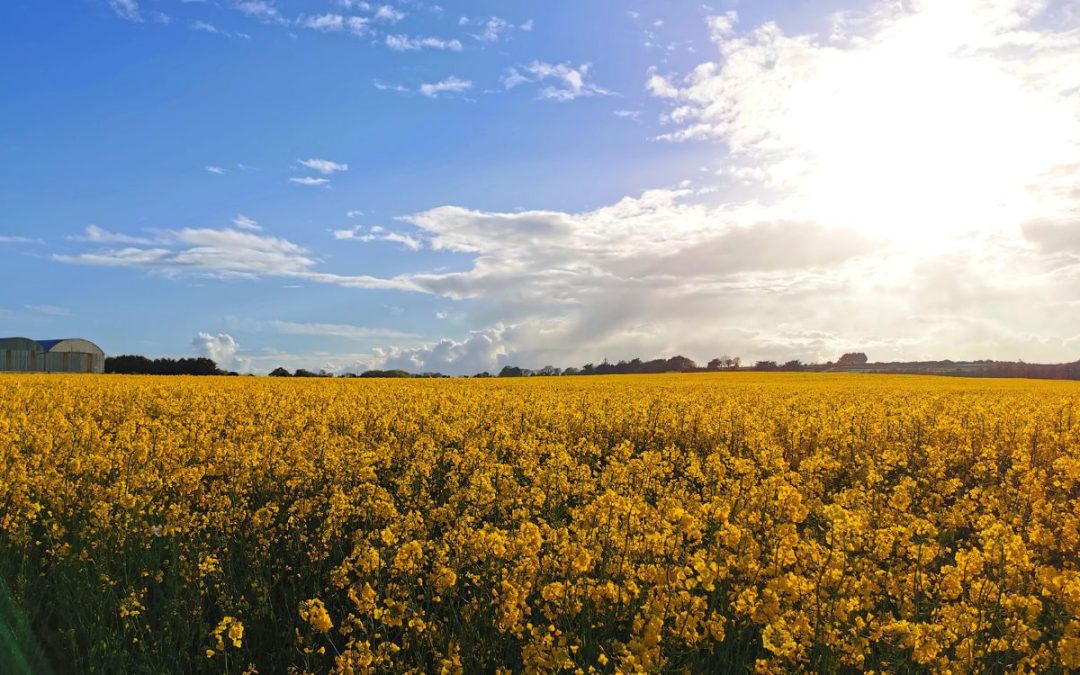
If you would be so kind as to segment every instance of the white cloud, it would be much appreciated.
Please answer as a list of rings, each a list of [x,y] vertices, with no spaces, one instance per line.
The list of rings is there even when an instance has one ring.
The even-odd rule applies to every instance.
[[[143,22],[139,5],[137,0],[109,0],[109,5],[118,16],[126,20],[134,22]]]
[[[313,159],[298,160],[298,164],[312,170],[325,175],[329,175],[338,172],[344,172],[348,170],[348,164],[335,162],[328,160],[311,158]]]
[[[238,356],[240,346],[232,336],[226,333],[219,333],[215,335],[200,331],[192,341],[192,345],[198,354],[211,359],[221,368],[227,370],[234,369],[244,371],[250,370],[251,365],[248,359]]]
[[[544,87],[539,91],[538,98],[557,101],[569,101],[583,96],[602,95],[612,95],[613,93],[587,81],[590,68],[590,63],[574,67],[569,64],[553,64],[535,61],[527,65],[509,68],[503,78],[504,85],[508,90],[525,83],[555,80],[560,84]]]
[[[214,174],[221,175],[225,173],[225,171],[222,167],[214,165],[208,165],[204,167],[206,171]]]
[[[308,177],[290,177],[289,181],[296,184],[307,186],[327,186],[330,182],[327,178],[312,177]]]
[[[83,235],[73,235],[67,238],[73,241],[96,243],[113,243],[147,245],[154,243],[150,239],[111,232],[93,224],[85,226]]]
[[[49,304],[29,304],[24,307],[32,312],[48,316],[59,317],[64,317],[71,316],[71,311],[66,308]]]
[[[612,112],[614,116],[624,119],[629,119],[635,121],[639,121],[641,116],[641,111],[633,110],[620,109]]]
[[[394,91],[400,93],[408,93],[411,91],[406,87],[404,85],[388,83],[378,79],[373,81],[373,86],[380,91]]]
[[[239,214],[232,220],[232,224],[236,227],[240,229],[255,231],[261,230],[261,228],[255,220],[243,214]]]
[[[1064,212],[1073,206],[1061,168],[1080,160],[1080,90],[1075,85],[1080,66],[1080,25],[1052,20],[1049,4],[1030,0],[957,0],[949,2],[879,3],[863,14],[841,14],[827,34],[787,34],[772,22],[736,34],[733,20],[715,17],[708,22],[720,59],[694,67],[676,93],[661,90],[679,101],[667,116],[674,129],[661,137],[673,141],[718,140],[730,147],[729,167],[761,175],[761,187],[785,194],[809,218],[926,238],[994,229],[1015,231],[1016,222]]]
[[[365,232],[363,227],[356,227],[336,230],[332,231],[333,238],[337,240],[348,240],[364,242],[387,242],[399,244],[408,250],[417,251],[423,247],[423,242],[415,237],[405,234],[394,232],[388,232],[379,226],[373,226]]]
[[[315,30],[326,31],[338,31],[343,30],[345,17],[339,14],[328,14],[304,17],[300,22],[302,26]]]
[[[423,95],[430,98],[436,98],[442,93],[461,93],[471,89],[473,83],[469,80],[463,80],[455,76],[451,76],[442,81],[434,83],[424,83],[419,88],[419,92]]]
[[[242,13],[268,23],[286,23],[273,3],[263,0],[234,0],[233,7]]]
[[[274,321],[269,324],[275,331],[282,334],[293,335],[326,336],[341,337],[357,340],[388,339],[413,339],[419,337],[416,334],[383,328],[375,328],[346,324],[322,323],[306,323],[283,321]]]
[[[338,14],[327,13],[322,15],[302,17],[298,22],[303,27],[322,32],[339,32],[346,31],[358,36],[366,35],[369,31],[369,21],[366,17],[350,16],[345,16]]]
[[[473,35],[476,39],[487,42],[497,42],[514,28],[513,24],[497,16],[493,16],[484,22],[482,33]]]
[[[405,13],[389,5],[381,5],[376,10],[373,17],[377,20],[392,23],[396,23],[406,17]]]
[[[175,230],[161,230],[153,242],[126,245],[120,248],[96,248],[75,254],[53,254],[52,259],[62,263],[98,266],[142,268],[171,277],[193,276],[226,279],[255,279],[269,277],[308,281],[357,288],[419,290],[407,277],[384,279],[361,275],[345,275],[319,271],[308,250],[286,239],[234,229],[184,228]],[[108,239],[115,243],[138,242],[138,238],[109,233]]]
[[[462,341],[444,339],[435,344],[416,348],[393,348],[376,350],[375,362],[380,367],[390,369],[402,369],[412,372],[441,372],[445,374],[472,374],[484,371],[495,372],[508,363],[510,355],[504,343],[504,335],[508,329],[499,326],[494,328],[474,332]]]
[[[646,87],[651,94],[658,97],[675,99],[679,96],[679,89],[670,82],[664,77],[654,72],[650,76],[646,83]]]
[[[0,244],[40,244],[44,243],[41,239],[25,237],[24,236],[6,235],[0,235]]]
[[[430,49],[454,51],[462,51],[461,41],[454,39],[446,40],[434,37],[413,37],[402,34],[386,35],[385,44],[394,51],[413,51],[425,49]]]

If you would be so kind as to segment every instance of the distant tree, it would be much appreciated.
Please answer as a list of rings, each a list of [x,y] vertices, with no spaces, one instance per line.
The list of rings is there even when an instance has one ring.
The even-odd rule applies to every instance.
[[[803,365],[801,361],[796,359],[785,362],[781,368],[784,370],[793,371],[799,371],[803,369]]]
[[[569,367],[562,370],[562,375],[566,376],[577,375],[581,374],[581,369],[574,367]]]
[[[725,357],[725,367],[730,368],[737,369],[740,367],[741,359],[740,357]]]
[[[549,365],[540,369],[536,374],[542,376],[558,376],[563,372],[559,368]]]
[[[866,365],[868,362],[867,354],[859,352],[860,353],[846,353],[841,356],[836,363],[836,367],[854,367]]]
[[[276,377],[289,377],[292,375],[289,370],[282,367],[278,367],[269,373],[269,376]]]
[[[690,371],[696,369],[696,363],[692,360],[686,357],[679,355],[669,358],[666,365],[669,372],[677,372]]]
[[[527,375],[525,370],[519,367],[511,366],[507,365],[502,368],[498,376],[501,377],[522,377]]]
[[[315,373],[302,368],[298,368],[294,373],[293,377],[305,378],[318,377]]]
[[[393,370],[371,370],[365,371],[358,376],[361,378],[411,378],[413,375],[404,370],[397,369]]]
[[[724,366],[724,360],[721,358],[712,358],[707,364],[706,369],[710,371],[714,371],[718,370]]]
[[[763,360],[761,361],[757,361],[755,365],[755,370],[777,370],[778,366],[775,361],[767,360]]]
[[[483,371],[473,376],[475,378],[491,378],[492,374],[491,373],[487,371]]]

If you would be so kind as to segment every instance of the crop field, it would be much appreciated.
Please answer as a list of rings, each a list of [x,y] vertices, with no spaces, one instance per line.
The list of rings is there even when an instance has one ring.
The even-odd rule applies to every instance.
[[[461,380],[309,380],[0,375],[0,672],[200,672],[696,672],[711,671],[1066,672],[1080,668],[1080,387],[1073,383],[888,376],[720,374]]]

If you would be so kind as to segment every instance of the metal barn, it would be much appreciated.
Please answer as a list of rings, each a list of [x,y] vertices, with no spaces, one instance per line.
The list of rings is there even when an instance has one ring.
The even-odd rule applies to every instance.
[[[105,353],[95,344],[87,340],[77,338],[37,341],[19,337],[12,338],[0,338],[0,371],[39,372],[66,372],[99,373],[104,372]]]

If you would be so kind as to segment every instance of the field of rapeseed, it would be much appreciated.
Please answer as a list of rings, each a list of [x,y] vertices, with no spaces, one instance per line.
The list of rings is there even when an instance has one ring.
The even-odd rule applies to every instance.
[[[670,376],[421,381],[182,379],[97,376],[0,376],[0,669],[4,672],[496,672],[737,671],[1064,672],[1080,667],[1080,386],[1074,383],[837,375],[698,374]]]

